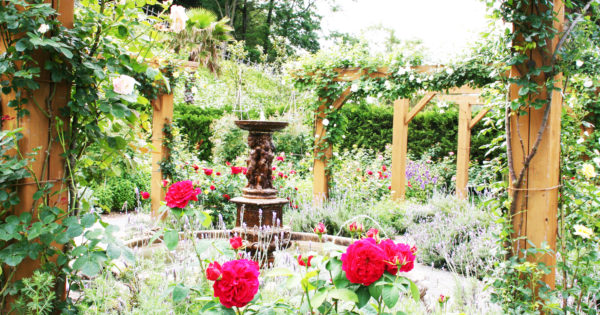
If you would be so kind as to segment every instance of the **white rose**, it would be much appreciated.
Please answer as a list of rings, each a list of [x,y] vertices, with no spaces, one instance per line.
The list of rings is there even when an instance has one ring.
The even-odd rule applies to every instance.
[[[181,6],[177,5],[173,5],[170,9],[171,28],[174,32],[178,33],[185,29],[186,23],[188,19],[188,16],[186,15],[185,8]]]
[[[583,85],[585,86],[583,87],[589,88],[593,86],[593,81],[591,80],[586,80]]]
[[[49,29],[49,26],[46,24],[41,24],[38,29],[38,32],[42,34],[46,33]]]
[[[392,87],[391,82],[388,80],[387,79],[384,83],[384,87],[388,90],[390,90]]]
[[[366,98],[366,102],[370,104],[374,104],[376,101],[376,99],[374,97],[370,96],[369,96]]]
[[[577,68],[581,67],[584,63],[582,60],[577,60],[576,63]]]
[[[450,75],[453,73],[453,69],[449,68],[447,68],[446,71],[447,74]]]
[[[576,142],[577,144],[581,144],[585,142],[584,138],[579,138]]]
[[[413,81],[415,79],[414,75],[411,74],[411,76],[409,78],[410,81]]]
[[[324,126],[328,126],[329,124],[329,120],[325,118],[326,119],[322,119],[324,120],[322,121]]]
[[[132,93],[134,89],[134,87],[136,83],[135,79],[129,76],[125,75],[120,75],[120,76],[114,79],[113,80],[113,90],[117,93],[123,95],[128,95]]]
[[[352,84],[351,87],[351,92],[356,92],[360,89],[359,88],[358,84]]]
[[[416,81],[418,82],[416,83],[421,83],[421,79],[419,78],[418,77]]]
[[[191,92],[194,94],[196,94],[198,91],[197,87],[195,86],[191,88]]]

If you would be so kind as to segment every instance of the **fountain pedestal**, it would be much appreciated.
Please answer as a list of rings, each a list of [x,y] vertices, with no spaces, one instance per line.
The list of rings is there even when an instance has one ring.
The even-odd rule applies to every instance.
[[[289,201],[277,197],[277,191],[273,186],[273,177],[272,164],[275,153],[275,148],[272,141],[272,133],[288,126],[288,122],[239,120],[234,122],[239,128],[249,131],[248,142],[250,149],[250,154],[247,160],[247,170],[246,175],[248,183],[243,189],[242,197],[233,198],[229,201],[237,205],[236,227],[234,231],[241,235],[245,235],[247,240],[251,243],[250,250],[255,254],[257,250],[268,250],[270,262],[273,258],[272,253],[276,248],[287,247],[289,243],[289,235],[290,229],[281,227],[283,213],[282,208]]]

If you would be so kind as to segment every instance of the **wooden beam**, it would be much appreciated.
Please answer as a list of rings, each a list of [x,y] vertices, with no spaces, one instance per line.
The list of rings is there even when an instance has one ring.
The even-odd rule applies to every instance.
[[[406,121],[410,104],[409,99],[399,99],[394,102],[393,131],[392,154],[392,166],[391,189],[391,199],[397,201],[404,200],[405,196],[407,151],[408,125]]]
[[[468,186],[468,172],[470,156],[470,140],[471,134],[469,126],[470,126],[471,115],[470,104],[466,103],[461,103],[459,106],[459,115],[458,138],[457,160],[456,183],[456,194],[459,199],[466,199],[468,195],[467,184]]]
[[[473,127],[491,110],[491,108],[484,108],[472,119],[471,120],[469,125],[469,129],[473,129]]]
[[[465,94],[456,95],[452,94],[441,94],[437,96],[437,100],[442,101],[457,103],[457,104],[464,103],[469,103],[473,105],[479,104],[483,104],[484,102],[480,99],[479,95]]]
[[[153,218],[158,219],[164,219],[166,214],[160,214],[159,209],[161,206],[161,201],[165,201],[165,192],[162,186],[163,179],[166,179],[161,171],[159,163],[169,155],[168,149],[163,145],[164,134],[163,129],[166,124],[171,124],[173,116],[173,94],[162,94],[152,101],[153,109],[152,140],[153,152],[152,150],[151,201],[151,213]]]
[[[419,112],[430,102],[432,98],[436,96],[437,92],[428,92],[417,104],[410,112],[406,117],[405,123],[408,124],[416,115]]]

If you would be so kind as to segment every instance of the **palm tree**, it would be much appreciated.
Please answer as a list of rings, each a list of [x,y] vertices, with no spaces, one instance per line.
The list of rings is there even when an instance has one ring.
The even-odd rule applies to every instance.
[[[231,32],[233,31],[232,27],[228,25],[229,19],[225,18],[218,20],[216,15],[211,11],[201,8],[194,8],[187,11],[188,21],[185,29],[179,33],[173,33],[172,47],[176,52],[185,51],[189,52],[189,60],[198,62],[209,69],[213,74],[218,74],[220,69],[219,65],[219,61],[223,45],[228,41],[232,40]]]

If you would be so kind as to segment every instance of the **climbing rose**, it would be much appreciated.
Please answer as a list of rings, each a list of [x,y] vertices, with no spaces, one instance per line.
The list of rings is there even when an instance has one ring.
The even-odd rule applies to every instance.
[[[214,282],[213,286],[214,296],[219,298],[220,303],[225,307],[230,308],[234,306],[239,307],[243,307],[252,301],[258,291],[259,283],[258,279],[259,273],[259,267],[256,262],[244,259],[225,262],[221,269],[221,279]]]
[[[115,93],[123,95],[128,95],[132,93],[133,93],[134,87],[136,83],[135,79],[127,75],[120,75],[120,76],[114,79],[113,80],[113,89]]]
[[[203,168],[204,174],[208,176],[211,176],[213,172],[213,169],[211,169]]]
[[[342,265],[342,270],[345,271],[347,279],[351,282],[361,284],[367,286],[380,279],[386,269],[386,264],[384,261],[386,258],[385,252],[379,247],[373,238],[366,238],[357,241],[350,245],[341,257]]]
[[[311,255],[307,258],[303,259],[301,255],[299,255],[297,260],[299,265],[302,266],[311,267],[311,260],[313,257],[313,255]]]
[[[185,29],[186,23],[188,19],[188,16],[186,15],[185,8],[181,6],[177,5],[173,5],[170,9],[170,17],[172,22],[171,27],[171,28],[174,32],[178,33]]]
[[[210,263],[206,270],[206,276],[208,280],[212,281],[216,281],[221,279],[222,277],[222,271],[221,273],[222,268],[221,265],[217,262],[214,262]]]
[[[143,199],[147,199],[150,198],[150,194],[149,193],[144,191],[145,192],[141,192],[141,196]]]
[[[177,182],[170,186],[167,191],[165,199],[168,207],[173,208],[185,208],[190,200],[198,201],[197,195],[201,193],[200,188],[194,188],[192,181],[186,180],[188,181],[183,181]]]

